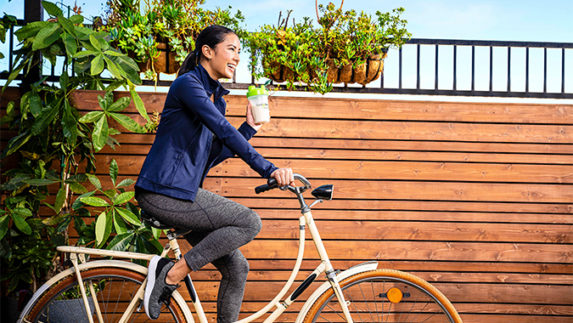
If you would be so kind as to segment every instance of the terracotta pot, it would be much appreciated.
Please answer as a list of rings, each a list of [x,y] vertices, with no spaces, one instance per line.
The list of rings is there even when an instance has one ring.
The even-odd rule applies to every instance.
[[[337,68],[332,59],[328,60],[327,81],[330,83],[344,83],[348,84],[353,83],[358,83],[364,85],[378,79],[382,73],[383,69],[383,60],[388,54],[384,53],[380,55],[374,55],[370,57],[363,63],[353,68],[351,64],[347,64],[341,68]],[[272,70],[269,76],[274,82],[283,82],[288,79],[293,79],[294,73],[291,69],[273,62],[266,64],[265,69]]]

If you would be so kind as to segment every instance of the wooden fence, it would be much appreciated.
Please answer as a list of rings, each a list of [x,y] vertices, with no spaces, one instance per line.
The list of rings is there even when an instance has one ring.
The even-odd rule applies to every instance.
[[[381,100],[281,97],[275,96],[270,99],[272,120],[250,141],[261,154],[280,167],[291,167],[311,180],[314,186],[331,183],[335,186],[334,200],[317,205],[313,213],[335,267],[340,270],[368,260],[378,260],[379,266],[411,272],[433,283],[455,304],[465,322],[573,322],[573,105],[395,101]],[[297,201],[286,193],[278,190],[255,196],[252,188],[265,182],[240,159],[233,158],[213,169],[206,181],[206,188],[255,209],[263,220],[263,229],[256,239],[241,249],[252,265],[241,317],[258,310],[282,288],[296,257],[298,224]],[[97,155],[99,172],[104,175],[112,158],[118,161],[121,176],[135,179],[155,136],[125,133],[117,136],[121,146],[114,150],[107,148]],[[192,275],[209,316],[214,319],[219,274],[211,265]],[[229,121],[237,127],[244,119],[246,97],[227,96]],[[74,95],[82,110],[98,109],[97,92],[83,91]],[[164,93],[141,93],[148,111],[161,111],[165,97]],[[317,254],[308,240],[306,255],[311,259],[304,264],[298,279],[302,281],[317,264]],[[301,305],[299,301],[280,318],[280,322],[293,322]],[[300,297],[309,297],[309,290]]]

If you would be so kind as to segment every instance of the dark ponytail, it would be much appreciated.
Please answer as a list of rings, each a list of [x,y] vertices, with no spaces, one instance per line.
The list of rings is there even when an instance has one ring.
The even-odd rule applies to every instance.
[[[202,53],[202,47],[206,45],[214,49],[216,45],[220,43],[224,40],[226,35],[230,33],[235,34],[234,31],[226,27],[218,25],[211,25],[202,30],[199,34],[195,42],[195,48],[192,52],[188,54],[181,66],[178,72],[177,77],[186,73],[195,68],[199,64]]]

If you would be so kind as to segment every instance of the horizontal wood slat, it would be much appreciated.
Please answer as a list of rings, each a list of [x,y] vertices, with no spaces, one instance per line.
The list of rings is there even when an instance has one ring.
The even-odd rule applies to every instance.
[[[334,200],[315,205],[313,213],[335,268],[344,269],[364,261],[377,260],[380,268],[391,268],[411,272],[433,283],[452,300],[465,322],[572,322],[573,315],[573,105],[559,104],[438,102],[287,97],[277,95],[270,98],[271,119],[250,142],[260,153],[278,166],[290,167],[309,178],[314,185],[335,184]],[[255,195],[252,188],[265,182],[240,159],[233,158],[212,169],[205,183],[206,188],[254,209],[263,219],[263,228],[255,240],[242,248],[251,266],[241,317],[256,311],[281,288],[294,263],[298,241],[298,203],[288,194],[278,190]],[[97,154],[97,171],[106,187],[111,186],[107,176],[109,162],[114,159],[119,163],[120,179],[136,177],[154,138],[154,134],[135,134],[125,132],[115,137],[121,145],[115,150],[107,147]],[[192,275],[209,318],[216,319],[216,296],[220,275],[211,264]],[[233,126],[243,123],[247,101],[244,96],[230,95],[227,99],[227,116]],[[77,91],[71,96],[83,113],[98,108],[97,91]],[[318,264],[318,257],[307,235],[305,254],[309,257],[296,278],[296,287]],[[162,111],[166,93],[140,93],[149,113]],[[294,322],[303,302],[296,302],[277,322]],[[0,100],[2,107],[19,96],[13,89]],[[4,147],[13,134],[4,125],[0,144]],[[125,112],[142,123],[132,102]],[[185,241],[181,241],[183,252],[191,249]],[[115,98],[130,95],[125,92],[115,92]],[[308,289],[300,298],[305,299],[311,294]],[[70,233],[72,241],[78,237],[72,229]],[[51,212],[44,206],[41,213],[47,215]],[[313,286],[325,281],[321,276]],[[93,214],[86,222],[94,221]]]

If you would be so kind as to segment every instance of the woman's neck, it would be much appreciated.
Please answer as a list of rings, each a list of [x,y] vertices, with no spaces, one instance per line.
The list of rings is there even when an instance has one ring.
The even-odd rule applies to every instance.
[[[209,75],[213,80],[218,81],[219,79],[219,78],[215,76],[215,72],[214,71],[208,63],[203,59],[202,58],[199,64],[206,70]]]

